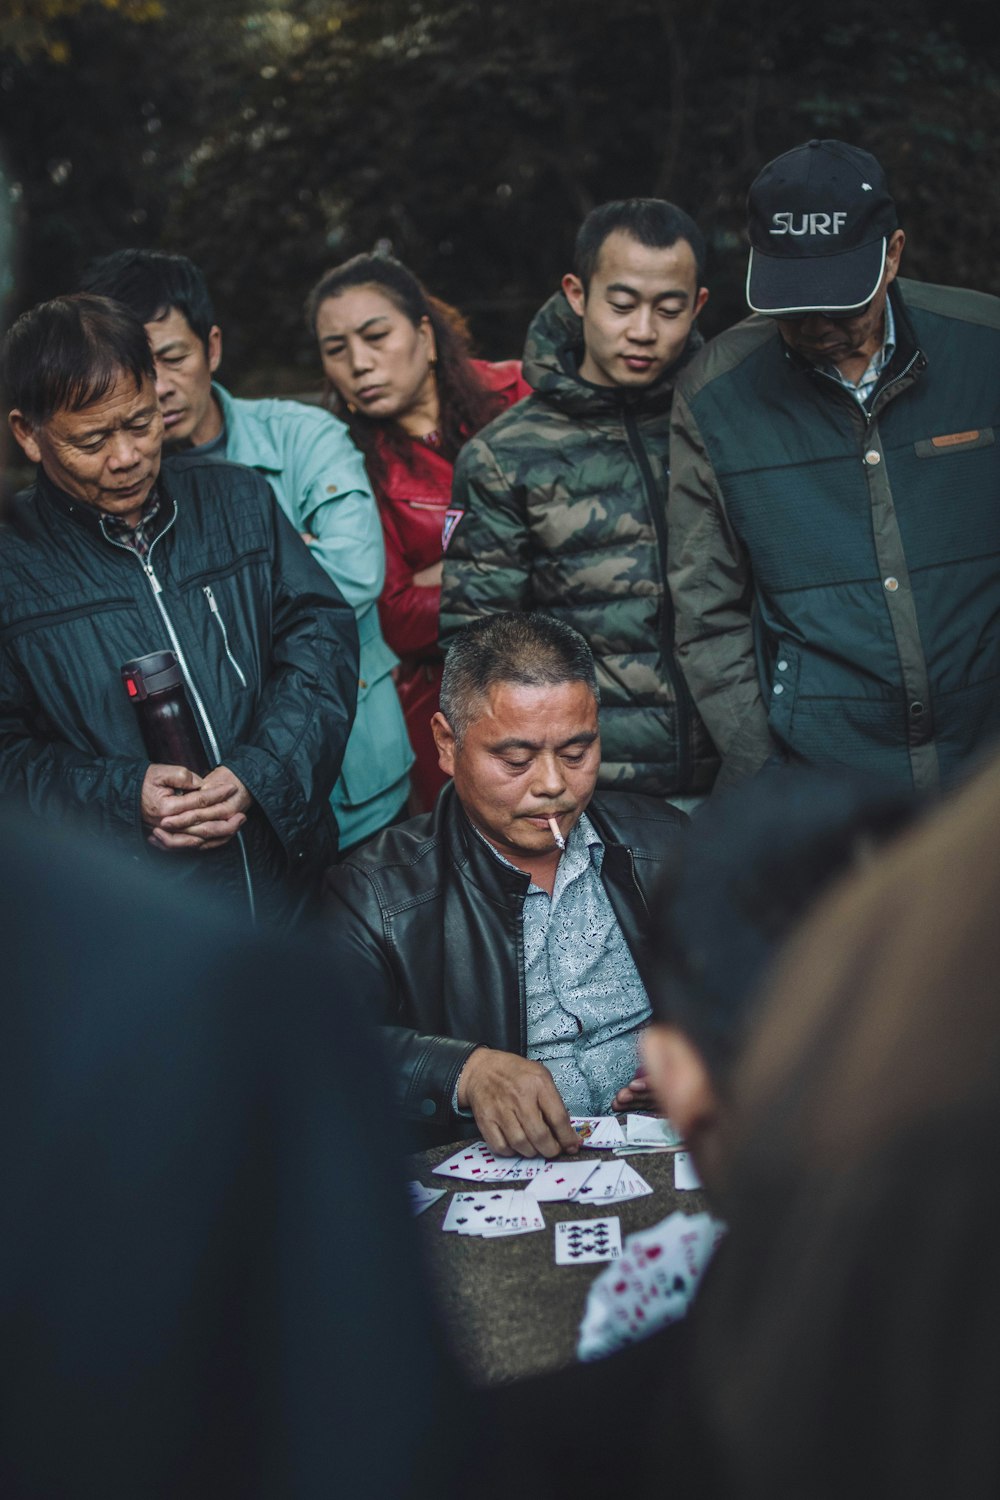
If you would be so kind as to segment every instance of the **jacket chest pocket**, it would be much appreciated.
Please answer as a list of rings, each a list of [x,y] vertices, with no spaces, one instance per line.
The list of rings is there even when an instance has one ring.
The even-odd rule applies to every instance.
[[[216,629],[220,632],[224,654],[238,682],[244,689],[248,687],[247,678],[232,649],[229,633],[225,619],[210,585],[202,585],[202,591]]]

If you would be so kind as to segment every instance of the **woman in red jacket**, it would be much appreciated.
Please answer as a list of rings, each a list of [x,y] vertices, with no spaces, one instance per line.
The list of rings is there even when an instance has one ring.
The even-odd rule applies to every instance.
[[[397,684],[416,761],[413,771],[413,811],[428,810],[446,777],[439,769],[429,723],[437,707],[443,661],[437,645],[443,549],[460,512],[450,510],[453,465],[461,445],[501,411],[530,392],[517,361],[493,364],[471,359],[468,327],[458,311],[430,295],[402,263],[385,256],[359,255],[325,274],[311,292],[306,304],[307,318],[318,339],[331,410],[347,422],[353,440],[363,454],[379,505],[386,544],[386,579],[379,605],[383,635],[401,660]]]

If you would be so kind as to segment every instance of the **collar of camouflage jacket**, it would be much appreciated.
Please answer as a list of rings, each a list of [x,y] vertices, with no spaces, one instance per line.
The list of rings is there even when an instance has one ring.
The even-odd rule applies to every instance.
[[[533,319],[526,339],[523,369],[524,376],[536,393],[572,415],[596,415],[602,412],[616,412],[626,405],[640,411],[665,411],[670,407],[674,384],[681,371],[704,341],[697,328],[693,329],[681,357],[650,385],[636,390],[599,386],[581,379],[578,366],[583,355],[582,320],[571,308],[561,289],[545,303]]]

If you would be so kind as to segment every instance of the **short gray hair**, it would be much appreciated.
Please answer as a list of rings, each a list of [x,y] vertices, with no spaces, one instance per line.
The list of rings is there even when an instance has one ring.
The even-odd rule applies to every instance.
[[[600,698],[593,655],[585,639],[573,628],[554,617],[540,612],[520,613],[511,612],[484,617],[460,630],[446,652],[439,706],[460,745],[475,716],[478,703],[487,696],[491,686],[498,683],[515,683],[526,686],[550,686],[579,681],[586,685],[599,704]]]

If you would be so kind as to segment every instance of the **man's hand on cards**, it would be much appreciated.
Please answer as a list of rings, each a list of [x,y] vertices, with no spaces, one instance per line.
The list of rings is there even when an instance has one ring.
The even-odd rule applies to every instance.
[[[535,1154],[551,1158],[563,1153],[574,1154],[580,1150],[580,1139],[572,1127],[563,1101],[548,1070],[541,1064],[511,1053],[480,1046],[469,1057],[459,1078],[457,1102],[460,1108],[471,1110],[486,1143],[498,1156],[530,1156]]]

